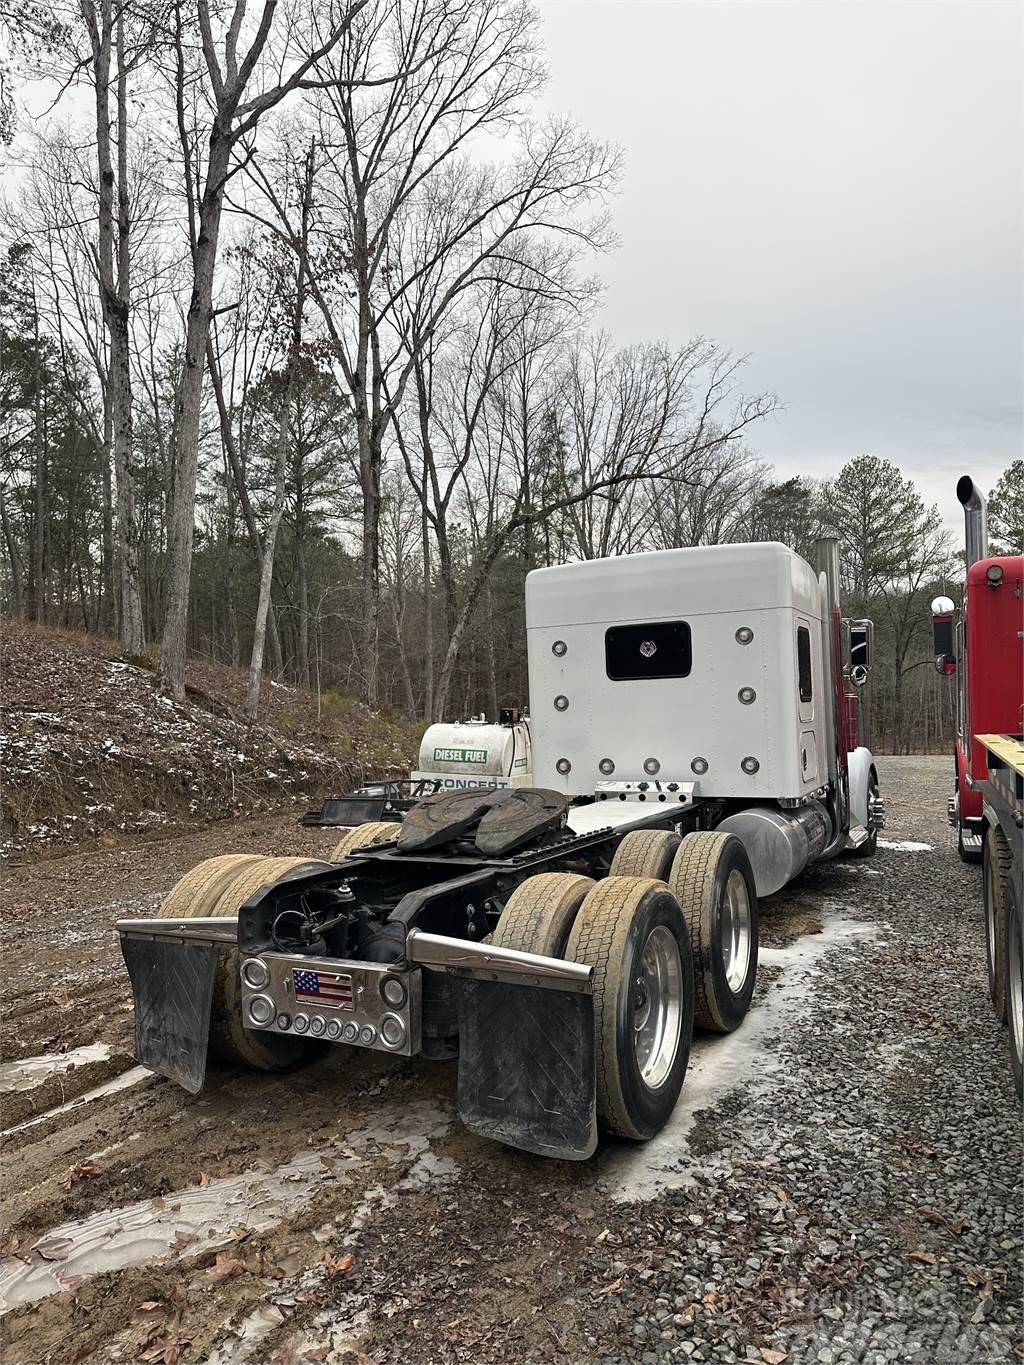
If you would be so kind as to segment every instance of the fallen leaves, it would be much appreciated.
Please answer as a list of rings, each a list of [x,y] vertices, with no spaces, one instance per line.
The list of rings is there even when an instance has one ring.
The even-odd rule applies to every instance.
[[[944,1227],[955,1234],[960,1235],[971,1226],[970,1220],[963,1214],[946,1215],[933,1208],[922,1206],[917,1209],[918,1214],[927,1221],[936,1225]]]
[[[915,1250],[910,1252],[906,1253],[906,1258],[923,1264],[934,1265],[938,1264],[938,1257],[933,1253],[922,1250]]]
[[[75,1165],[67,1174],[64,1181],[65,1188],[70,1189],[75,1183],[85,1180],[96,1180],[104,1174],[103,1169],[93,1161],[86,1160]]]
[[[765,1365],[780,1365],[788,1359],[787,1353],[773,1348],[761,1347],[760,1352],[761,1358]]]
[[[178,1365],[182,1348],[190,1343],[192,1338],[186,1335],[158,1337],[149,1342],[141,1352],[138,1358],[150,1365]]]
[[[598,1292],[601,1297],[616,1292],[622,1287],[623,1281],[622,1277],[620,1277],[601,1288]]]
[[[336,1257],[329,1251],[325,1251],[323,1260],[326,1268],[327,1277],[331,1279],[345,1275],[351,1270],[355,1263],[355,1256],[347,1253]]]
[[[206,1269],[206,1274],[211,1280],[218,1282],[245,1273],[247,1269],[245,1261],[239,1258],[235,1252],[230,1250],[217,1252],[214,1264]]]
[[[66,1011],[72,1007],[73,1001],[69,993],[66,991],[52,992],[49,997],[52,1002],[62,1011]]]

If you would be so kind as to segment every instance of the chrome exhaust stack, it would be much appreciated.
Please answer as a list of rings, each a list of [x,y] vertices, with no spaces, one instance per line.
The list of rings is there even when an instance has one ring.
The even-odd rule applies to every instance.
[[[815,541],[815,566],[822,594],[823,620],[823,653],[828,693],[832,701],[826,713],[830,726],[828,750],[828,771],[834,798],[829,803],[832,822],[831,838],[819,856],[828,859],[844,849],[849,825],[849,790],[844,747],[844,722],[841,699],[844,690],[845,666],[842,654],[842,618],[840,592],[840,574],[838,540],[834,537],[821,537]]]
[[[987,521],[987,503],[985,497],[969,475],[964,475],[957,481],[956,492],[957,496],[964,509],[966,542],[966,568],[968,569],[977,561],[988,557]]]

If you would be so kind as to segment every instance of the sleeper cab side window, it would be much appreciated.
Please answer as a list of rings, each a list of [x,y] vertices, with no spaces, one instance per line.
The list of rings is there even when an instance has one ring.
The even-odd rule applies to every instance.
[[[609,627],[605,636],[606,672],[610,680],[620,681],[687,677],[692,665],[691,632],[688,623],[683,621],[660,621]]]
[[[801,703],[808,703],[812,701],[813,694],[810,633],[808,627],[798,625],[797,632],[798,676],[799,698]]]

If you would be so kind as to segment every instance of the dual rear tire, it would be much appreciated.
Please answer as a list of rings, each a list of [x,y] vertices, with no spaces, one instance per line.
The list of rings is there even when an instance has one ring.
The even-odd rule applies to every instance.
[[[183,919],[217,916],[237,917],[242,904],[263,887],[292,870],[302,868],[312,872],[331,864],[302,858],[228,854],[204,860],[176,883],[157,912],[160,918]],[[209,1042],[210,1052],[225,1063],[270,1072],[290,1070],[308,1058],[318,1045],[308,1040],[246,1029],[243,1023],[239,956],[237,946],[221,945],[218,958],[211,1009]]]
[[[568,873],[547,873],[528,879],[511,895],[492,937],[495,945],[560,957],[593,967],[597,1115],[605,1132],[636,1140],[648,1140],[664,1126],[675,1107],[686,1074],[694,1026],[725,1033],[737,1027],[749,1008],[757,968],[757,911],[752,872],[744,848],[736,836],[701,832],[682,838],[668,831],[633,831],[622,840],[606,878],[598,882]]]

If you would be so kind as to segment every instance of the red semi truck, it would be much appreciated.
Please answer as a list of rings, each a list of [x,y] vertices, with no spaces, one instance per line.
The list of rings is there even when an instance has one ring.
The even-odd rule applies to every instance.
[[[988,555],[985,498],[967,474],[958,480],[956,494],[964,509],[966,536],[966,579],[960,619],[950,598],[938,597],[932,604],[935,661],[938,672],[958,676],[958,694],[954,789],[948,803],[949,822],[957,829],[958,850],[963,861],[981,863],[986,829],[981,783],[988,777],[988,752],[978,738],[984,734],[1018,734],[1024,726],[1024,600],[1022,594],[1024,555]]]
[[[958,848],[964,861],[981,862],[989,994],[998,1018],[1009,1026],[1012,1073],[1019,1096],[1024,1088],[1024,846],[1024,555],[988,555],[985,500],[968,475],[957,483],[957,495],[965,511],[967,569],[962,613],[958,622],[953,603],[944,597],[932,603],[935,661],[938,672],[959,677],[954,795],[949,800],[949,818],[958,830]]]

